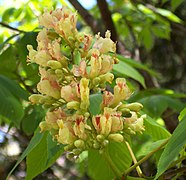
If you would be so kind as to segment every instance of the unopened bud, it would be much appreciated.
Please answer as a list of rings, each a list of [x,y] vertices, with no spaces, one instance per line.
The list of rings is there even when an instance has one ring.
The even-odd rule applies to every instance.
[[[84,148],[85,144],[83,140],[79,139],[80,140],[76,140],[74,143],[75,147],[80,148]]]
[[[114,78],[114,75],[111,73],[109,72],[103,75],[100,75],[99,77],[101,82],[109,82],[111,84]]]
[[[139,111],[143,108],[143,105],[139,103],[135,102],[135,103],[126,104],[122,104],[122,105],[118,107],[118,110],[125,108],[127,108],[131,110],[132,111],[138,112]]]
[[[113,140],[117,142],[123,142],[123,138],[124,139],[122,135],[120,134],[110,134],[108,137],[109,140]]]
[[[35,104],[40,103],[40,100],[44,98],[43,95],[37,94],[32,94],[29,98],[29,99],[31,102],[31,103]]]
[[[96,140],[97,138],[98,142],[104,142],[102,141],[106,138],[102,135],[97,135]]]
[[[71,144],[64,147],[65,152],[66,151],[70,151],[75,148],[74,147],[74,146],[75,145]]]
[[[71,36],[69,36],[68,39],[68,41],[73,42],[75,42],[75,39]]]
[[[68,102],[66,106],[67,106],[67,109],[71,109],[78,110],[80,107],[80,103],[76,101],[70,101],[72,102]]]
[[[95,149],[99,149],[100,148],[100,144],[97,142],[96,141],[93,145],[94,150]]]
[[[131,117],[131,114],[129,109],[127,108],[120,109],[121,113],[122,111],[122,116],[125,117]]]
[[[72,153],[68,153],[67,155],[66,153],[66,157],[68,160],[72,160],[74,158],[74,154]]]
[[[82,151],[83,150],[79,148],[77,149],[73,149],[72,153],[75,155],[79,155]]]
[[[91,113],[87,112],[83,115],[87,118],[91,115],[89,114]]]
[[[99,84],[100,80],[100,78],[99,77],[95,77],[92,82],[93,82],[94,87],[95,86]]]
[[[109,141],[108,140],[104,140],[102,144],[105,148],[109,143]]]
[[[49,60],[47,63],[48,66],[52,69],[60,69],[62,67],[60,62],[59,62],[55,60]]]
[[[61,69],[56,69],[55,72],[55,74],[59,77],[63,76],[63,73]]]
[[[103,154],[104,153],[104,149],[100,149],[99,152],[99,154]]]
[[[41,130],[39,131],[42,132],[43,132],[50,129],[46,121],[41,121],[43,122],[40,122],[39,126]]]

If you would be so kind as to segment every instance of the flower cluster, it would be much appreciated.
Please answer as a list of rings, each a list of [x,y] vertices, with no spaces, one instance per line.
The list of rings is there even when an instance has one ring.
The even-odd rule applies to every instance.
[[[42,132],[48,130],[56,141],[66,145],[65,150],[69,151],[72,156],[80,154],[85,149],[93,148],[101,150],[111,141],[123,142],[126,134],[133,134],[144,131],[143,122],[143,116],[140,116],[139,111],[143,106],[138,103],[127,104],[125,101],[129,98],[131,94],[124,78],[118,78],[114,82],[114,76],[111,72],[113,65],[119,62],[114,55],[116,51],[116,44],[110,38],[110,31],[105,32],[105,39],[99,35],[94,36],[80,32],[76,29],[77,15],[65,7],[50,12],[46,11],[39,19],[40,25],[45,27],[40,31],[37,37],[38,46],[36,51],[31,45],[26,46],[29,50],[28,61],[39,64],[39,73],[41,77],[40,81],[36,87],[40,93],[31,95],[29,99],[34,104],[42,104],[47,110],[45,120],[39,124]],[[91,114],[90,107],[90,96],[94,93],[98,93],[102,94],[102,102],[100,105],[100,114],[95,115]],[[116,82],[112,92],[107,90],[107,85]]]

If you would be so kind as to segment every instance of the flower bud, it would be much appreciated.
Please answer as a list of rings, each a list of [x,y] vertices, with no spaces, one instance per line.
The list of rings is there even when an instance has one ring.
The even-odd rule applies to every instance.
[[[72,152],[74,155],[79,155],[82,151],[82,149],[78,148],[77,149],[73,149]]]
[[[45,121],[41,121],[43,122],[40,122],[39,126],[41,130],[39,131],[42,132],[43,132],[47,130],[50,130],[50,128],[47,122]]]
[[[78,110],[80,107],[80,103],[76,101],[70,101],[72,102],[68,102],[66,106],[67,106],[67,109],[71,109]]]
[[[102,141],[106,138],[102,135],[97,135],[96,140],[97,138],[98,142],[104,142]]]
[[[60,69],[62,67],[60,62],[53,60],[49,60],[47,63],[48,66],[52,69]]]
[[[99,77],[101,82],[109,82],[111,84],[114,78],[114,75],[111,73],[109,72],[103,75],[100,75]]]
[[[68,153],[67,155],[66,153],[66,157],[68,160],[72,160],[74,158],[74,154],[72,153]]]
[[[108,137],[109,140],[113,140],[117,142],[123,142],[123,138],[124,139],[122,135],[120,134],[110,134]]]
[[[95,77],[92,82],[94,86],[98,85],[100,81],[100,78],[99,77]]]
[[[132,111],[138,112],[139,111],[143,108],[143,105],[139,103],[135,102],[135,103],[126,104],[122,104],[122,105],[118,107],[118,110],[125,108],[127,108],[131,110]]]
[[[105,139],[102,144],[105,148],[109,143],[109,141]]]
[[[35,104],[40,103],[40,100],[44,98],[43,95],[37,94],[32,94],[29,98],[29,99],[31,102],[31,103]]]
[[[131,114],[129,109],[125,108],[119,110],[122,112],[122,116],[125,117],[131,117]]]
[[[99,149],[100,148],[100,144],[97,142],[96,141],[93,145],[94,150],[95,149]]]
[[[76,140],[74,143],[75,147],[80,148],[84,148],[85,144],[83,140],[79,139],[80,140]]]
[[[74,147],[74,146],[75,145],[71,144],[64,147],[65,152],[66,151],[70,151],[75,148]]]

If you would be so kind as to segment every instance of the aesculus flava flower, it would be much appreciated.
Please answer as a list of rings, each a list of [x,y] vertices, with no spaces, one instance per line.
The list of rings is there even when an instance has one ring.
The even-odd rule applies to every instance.
[[[29,99],[34,104],[42,104],[47,111],[44,121],[39,124],[41,131],[48,131],[58,143],[66,144],[65,150],[70,152],[73,155],[78,155],[84,150],[92,148],[100,150],[104,148],[110,141],[123,142],[125,138],[125,134],[135,134],[144,130],[143,121],[144,116],[140,116],[139,112],[142,107],[141,103],[134,103],[128,104],[124,101],[130,97],[131,93],[124,78],[118,78],[114,80],[114,76],[111,72],[113,65],[118,62],[117,58],[109,53],[115,54],[116,50],[116,44],[110,38],[110,32],[106,31],[104,39],[99,34],[95,36],[80,32],[76,28],[77,14],[70,11],[67,7],[48,12],[47,10],[39,18],[40,25],[45,27],[39,33],[37,37],[38,46],[36,51],[31,45],[26,46],[29,50],[28,61],[39,65],[39,72],[41,79],[37,86],[39,93],[31,95]],[[100,113],[95,115],[91,114],[90,107],[90,96],[95,93],[102,93],[102,102],[100,105]],[[116,82],[112,92],[105,89],[108,83],[112,83]]]

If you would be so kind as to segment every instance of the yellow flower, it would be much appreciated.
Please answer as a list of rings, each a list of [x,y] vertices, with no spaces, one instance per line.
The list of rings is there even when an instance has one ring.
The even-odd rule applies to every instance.
[[[61,96],[64,100],[68,102],[73,101],[80,101],[80,89],[79,84],[75,83],[77,82],[72,81],[70,85],[63,86],[61,89]]]
[[[94,48],[98,49],[102,54],[110,52],[116,52],[116,44],[110,39],[111,33],[110,35],[110,31],[107,30],[105,34],[105,38],[100,37],[99,33],[96,37],[97,39],[94,44],[93,47]]]
[[[85,78],[82,78],[80,81],[80,91],[81,101],[80,108],[83,110],[87,110],[87,107],[88,109],[90,103],[89,102],[89,89],[88,84],[89,86],[89,80]]]
[[[120,116],[123,115],[119,112],[116,112],[112,114],[112,124],[111,131],[112,133],[120,131],[123,129],[123,118]]]
[[[71,12],[67,7],[63,7],[63,8],[52,11],[51,12],[45,11],[44,14],[39,17],[39,21],[40,25],[44,26],[45,27],[50,29],[54,29],[56,32],[57,33],[61,35],[64,39],[68,41],[68,37],[75,36],[76,32],[77,34],[76,24],[77,20],[77,16],[76,13]]]
[[[111,116],[112,110],[113,109],[109,108],[106,107],[105,106],[103,115],[99,115],[93,116],[92,121],[93,124],[98,134],[107,135],[111,132],[112,120]]]
[[[73,127],[73,128],[75,135],[79,137],[80,139],[84,139],[85,140],[87,136],[85,132],[85,120],[83,116],[81,115],[78,116],[77,114],[75,117],[75,123]]]
[[[137,112],[131,112],[132,116],[129,118],[124,118],[124,123],[132,132],[133,133],[138,132],[142,133],[140,132],[144,131],[143,120],[146,116],[144,115],[138,118],[137,114],[135,113]]]
[[[59,132],[56,136],[58,142],[64,144],[72,144],[76,139],[75,134],[74,136],[73,131],[71,127],[73,125],[69,122],[64,123],[62,120],[58,120],[57,122],[59,127]]]
[[[59,99],[60,97],[60,92],[61,88],[57,81],[56,82],[56,78],[55,75],[52,75],[45,70],[46,69],[40,68],[39,71],[40,69],[41,78],[40,82],[37,84],[37,88],[40,93],[50,96],[54,98]]]

